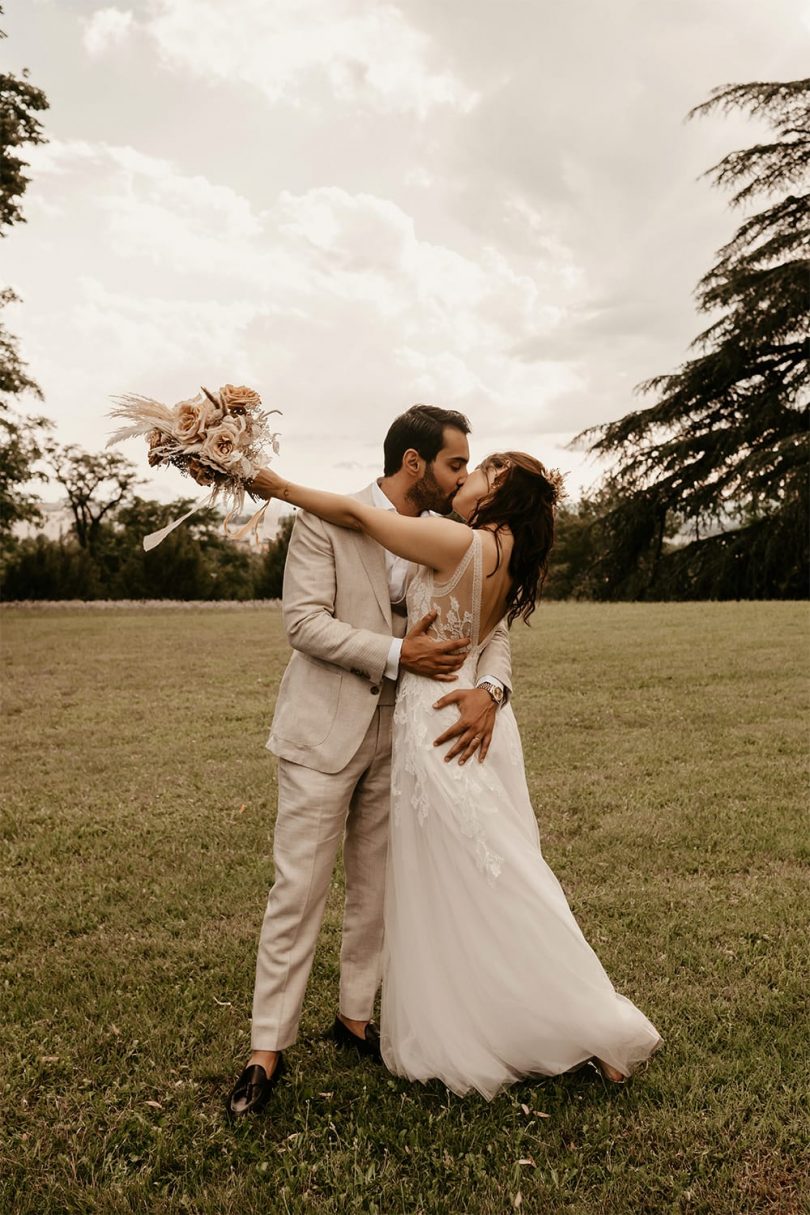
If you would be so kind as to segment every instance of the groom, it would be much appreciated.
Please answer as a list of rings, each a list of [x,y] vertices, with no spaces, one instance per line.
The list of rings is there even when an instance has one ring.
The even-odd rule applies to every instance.
[[[403,669],[443,682],[454,680],[469,647],[465,640],[437,641],[426,635],[433,616],[425,616],[406,633],[405,593],[415,568],[361,533],[331,525],[303,511],[296,518],[286,562],[282,603],[284,623],[293,652],[281,682],[268,747],[278,758],[278,807],[274,838],[275,881],[269,895],[259,941],[254,992],[250,1060],[226,1100],[227,1113],[234,1118],[262,1110],[284,1070],[283,1050],[296,1040],[304,996],[339,844],[343,841],[346,888],[340,967],[340,1007],[331,1032],[338,1045],[380,1060],[379,1033],[370,1020],[380,979],[391,766],[391,729],[397,676]],[[446,515],[467,475],[469,423],[462,413],[418,404],[396,419],[384,440],[384,477],[356,495],[360,500],[413,517],[428,511]],[[479,659],[478,687],[450,692],[436,706],[456,703],[460,718],[436,742],[453,742],[446,758],[465,762],[479,750],[486,755],[500,699],[509,694],[511,671],[508,632],[502,623]]]

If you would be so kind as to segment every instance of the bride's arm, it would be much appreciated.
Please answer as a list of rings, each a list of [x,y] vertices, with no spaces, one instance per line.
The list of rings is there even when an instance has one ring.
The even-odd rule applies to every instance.
[[[465,524],[438,517],[414,518],[401,515],[393,510],[381,509],[364,503],[355,498],[292,484],[270,469],[261,469],[248,488],[258,496],[286,501],[331,523],[354,530],[363,531],[391,552],[410,561],[426,565],[438,571],[453,571],[470,545],[471,531]]]

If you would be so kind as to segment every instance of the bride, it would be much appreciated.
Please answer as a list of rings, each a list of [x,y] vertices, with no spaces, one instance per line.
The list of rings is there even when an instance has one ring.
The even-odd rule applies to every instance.
[[[420,1081],[438,1078],[459,1096],[475,1089],[488,1099],[523,1076],[563,1074],[594,1058],[606,1077],[620,1083],[658,1048],[662,1040],[653,1025],[631,1001],[617,992],[576,922],[561,886],[542,856],[537,824],[528,793],[519,732],[510,704],[501,705],[487,758],[454,764],[433,744],[438,713],[452,717],[452,706],[435,710],[435,685],[428,679],[405,671],[400,678],[394,715],[390,835],[387,867],[381,1026],[382,1059],[393,1074]],[[458,684],[473,687],[478,657],[500,620],[529,619],[539,597],[554,533],[554,510],[560,490],[559,478],[528,454],[510,452],[491,456],[467,477],[452,504],[465,523],[439,517],[408,517],[343,496],[291,484],[271,470],[262,469],[250,488],[257,494],[287,501],[333,524],[365,532],[389,551],[419,565],[406,596],[411,620],[436,610],[435,637],[468,639],[470,648]]]

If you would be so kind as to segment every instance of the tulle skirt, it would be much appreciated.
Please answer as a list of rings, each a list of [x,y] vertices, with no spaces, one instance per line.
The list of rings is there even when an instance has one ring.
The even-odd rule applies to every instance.
[[[490,1100],[504,1087],[530,1075],[559,1075],[596,1056],[628,1076],[660,1046],[661,1038],[647,1017],[615,988],[573,916],[560,883],[543,858],[536,819],[529,799],[518,728],[510,705],[500,709],[487,761],[443,762],[447,747],[434,748],[431,741],[456,717],[456,709],[434,710],[435,684],[408,673],[402,676],[394,721],[391,827],[386,890],[381,1029],[383,1059],[391,1073],[414,1080],[438,1079],[460,1096],[474,1089]]]

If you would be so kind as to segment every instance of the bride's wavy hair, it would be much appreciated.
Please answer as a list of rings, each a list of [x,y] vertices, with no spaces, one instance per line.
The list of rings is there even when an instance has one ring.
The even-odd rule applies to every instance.
[[[512,585],[507,602],[508,606],[507,621],[510,626],[519,616],[525,623],[536,608],[547,572],[549,554],[554,541],[555,523],[555,508],[565,493],[562,474],[557,470],[547,470],[540,461],[525,453],[510,451],[489,455],[480,466],[484,471],[495,470],[496,476],[492,490],[479,501],[468,523],[473,529],[496,523],[495,535],[498,557],[495,569],[499,569],[501,557],[500,529],[507,525],[515,537],[509,563]]]

